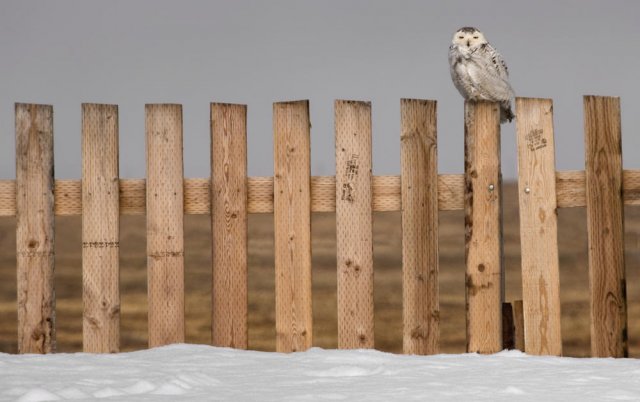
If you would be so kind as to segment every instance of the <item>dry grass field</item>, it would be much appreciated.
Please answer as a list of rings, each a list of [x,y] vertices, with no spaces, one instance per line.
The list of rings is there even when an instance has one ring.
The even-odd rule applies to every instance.
[[[559,240],[561,276],[562,328],[565,356],[587,356],[589,352],[589,327],[588,274],[585,212],[583,208],[559,210]],[[401,226],[399,213],[375,213],[374,218],[374,250],[376,329],[376,349],[395,352],[401,352],[402,300],[401,277]],[[81,217],[57,217],[56,222],[56,293],[57,351],[62,352],[80,351],[82,338],[81,263]],[[440,263],[441,350],[448,353],[462,353],[465,347],[464,276],[464,224],[462,211],[440,213]],[[273,238],[273,215],[251,215],[249,221],[249,348],[260,350],[275,350]],[[147,343],[145,221],[143,216],[122,216],[121,224],[121,344],[124,351],[146,348]],[[210,222],[208,216],[186,216],[185,223],[186,340],[192,343],[210,343],[210,260]],[[325,348],[337,347],[336,295],[335,218],[334,214],[318,213],[312,216],[314,332],[314,345]],[[17,348],[15,249],[15,219],[0,217],[0,352],[15,353]],[[626,207],[625,215],[627,284],[628,288],[630,356],[640,357],[640,208]],[[521,298],[518,210],[515,185],[505,185],[504,227],[507,301]]]

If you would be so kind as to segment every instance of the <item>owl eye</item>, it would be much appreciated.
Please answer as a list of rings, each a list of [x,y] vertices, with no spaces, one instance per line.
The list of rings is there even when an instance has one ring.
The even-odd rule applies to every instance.
[[[480,38],[477,36],[472,37],[475,39],[476,39]]]
[[[464,36],[458,36],[458,39],[464,39]]]

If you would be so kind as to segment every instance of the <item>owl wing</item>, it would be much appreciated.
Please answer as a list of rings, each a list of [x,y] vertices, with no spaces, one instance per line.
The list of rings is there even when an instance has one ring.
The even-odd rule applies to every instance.
[[[487,44],[478,48],[470,57],[471,65],[468,69],[471,78],[484,99],[495,101],[503,101],[511,99],[514,95],[513,91],[508,80],[508,70],[505,62],[502,57],[493,46]]]
[[[487,44],[485,48],[486,53],[488,54],[497,73],[503,79],[508,81],[508,68],[504,60],[499,52],[491,45]]]

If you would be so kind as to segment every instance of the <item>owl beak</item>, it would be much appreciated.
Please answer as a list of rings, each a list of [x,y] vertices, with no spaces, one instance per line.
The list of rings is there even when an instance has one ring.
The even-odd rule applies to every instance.
[[[470,42],[468,39],[467,43],[467,47],[470,47]]]

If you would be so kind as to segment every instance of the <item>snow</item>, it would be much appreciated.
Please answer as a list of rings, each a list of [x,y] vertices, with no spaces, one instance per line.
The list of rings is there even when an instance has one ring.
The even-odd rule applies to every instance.
[[[287,354],[237,350],[199,345],[182,344],[136,352],[106,355],[84,354],[22,355],[0,354],[0,400],[28,402],[64,400],[179,401],[189,400],[278,401],[413,401],[464,401],[569,401],[640,400],[640,359],[585,359],[531,356],[515,351],[506,351],[489,356],[473,354],[422,356],[395,355],[371,350],[326,350],[314,348],[306,352]]]

